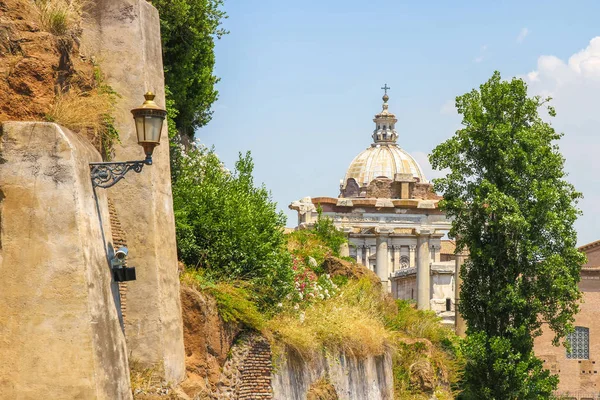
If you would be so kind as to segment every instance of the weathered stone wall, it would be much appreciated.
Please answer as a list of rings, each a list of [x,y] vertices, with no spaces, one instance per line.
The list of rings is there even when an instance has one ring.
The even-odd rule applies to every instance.
[[[310,360],[305,360],[293,351],[287,351],[284,355],[283,363],[275,369],[272,382],[275,400],[305,400],[312,384],[325,377],[329,380],[334,387],[340,400],[393,400],[393,379],[391,355],[387,354],[381,356],[358,358],[343,354],[333,354],[323,355]]]
[[[131,397],[125,341],[118,321],[118,288],[112,280],[107,254],[111,249],[111,233],[105,193],[100,190],[95,198],[90,179],[89,162],[100,161],[100,156],[87,141],[68,131],[49,123],[7,122],[0,127],[0,269],[2,276],[0,287],[0,399],[127,399]]]
[[[146,167],[140,175],[131,174],[116,187],[107,190],[108,195],[113,201],[128,243],[129,253],[129,265],[136,267],[137,280],[127,288],[127,315],[125,326],[128,350],[133,358],[147,365],[159,364],[168,381],[181,381],[185,375],[183,335],[170,175],[168,135],[165,123],[160,146],[154,150],[154,164]],[[84,25],[82,47],[86,53],[95,55],[107,81],[121,97],[114,115],[121,142],[115,149],[115,160],[143,159],[144,155],[137,141],[134,125],[130,110],[143,102],[143,94],[149,90],[155,92],[157,105],[164,106],[165,100],[159,17],[155,8],[145,0],[99,0],[91,3]]]

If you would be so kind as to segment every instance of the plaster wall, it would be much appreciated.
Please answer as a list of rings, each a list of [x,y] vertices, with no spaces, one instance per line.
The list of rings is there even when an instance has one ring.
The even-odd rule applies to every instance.
[[[129,245],[129,266],[136,266],[137,282],[128,288],[125,330],[128,348],[133,358],[147,365],[158,365],[168,381],[181,381],[185,375],[183,335],[177,261],[174,219],[170,175],[168,134],[165,122],[160,145],[154,151],[153,166],[146,166],[141,174],[130,175],[107,192],[114,205]],[[156,9],[146,0],[99,0],[92,3],[84,27],[82,43],[85,52],[93,54],[105,75],[106,80],[121,97],[114,115],[121,142],[115,149],[115,160],[135,160],[144,158],[143,152],[137,141],[134,125],[130,110],[141,105],[145,91],[154,91],[156,104],[164,107],[165,99],[159,17]]]
[[[125,341],[119,324],[116,300],[118,288],[112,280],[107,254],[112,245],[105,239],[111,236],[105,192],[99,191],[95,198],[90,179],[89,162],[100,161],[100,156],[87,141],[54,124],[29,122],[6,122],[0,128],[0,271],[2,278],[0,287],[0,399],[131,399]]]

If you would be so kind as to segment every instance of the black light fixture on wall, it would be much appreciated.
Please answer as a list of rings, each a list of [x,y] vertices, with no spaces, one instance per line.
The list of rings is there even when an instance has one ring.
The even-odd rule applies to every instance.
[[[167,114],[166,110],[160,108],[154,101],[155,95],[151,92],[147,92],[144,96],[146,101],[139,107],[131,110],[135,122],[138,144],[143,147],[146,159],[138,161],[112,162],[104,162],[90,163],[91,175],[93,187],[107,188],[111,187],[124,178],[125,174],[131,170],[140,173],[145,165],[152,165],[152,154],[155,147],[160,144],[160,139],[162,130],[162,126]]]

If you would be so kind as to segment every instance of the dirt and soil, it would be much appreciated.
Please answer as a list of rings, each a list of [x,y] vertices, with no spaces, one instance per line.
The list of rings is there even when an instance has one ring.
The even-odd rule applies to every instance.
[[[0,0],[0,122],[10,120],[45,120],[58,92],[72,90],[88,91],[95,84],[93,76],[93,66],[89,59],[81,54],[78,42],[79,33],[76,28],[61,36],[57,36],[43,30],[39,21],[39,11],[32,0]]]

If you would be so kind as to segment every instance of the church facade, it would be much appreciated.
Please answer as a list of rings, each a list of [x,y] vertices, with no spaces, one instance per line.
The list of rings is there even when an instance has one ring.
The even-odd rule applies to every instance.
[[[315,223],[318,217],[317,208],[321,207],[323,215],[332,219],[336,227],[347,234],[350,245],[345,252],[359,263],[374,271],[395,298],[416,301],[418,309],[434,309],[448,326],[454,323],[454,279],[455,263],[450,254],[442,254],[442,249],[449,248],[442,238],[450,228],[450,223],[437,205],[441,197],[436,195],[415,159],[397,144],[399,135],[396,130],[397,117],[389,111],[386,85],[382,109],[374,118],[375,128],[371,136],[373,142],[352,160],[340,184],[338,197],[307,197],[292,203],[289,207],[298,212],[298,229],[305,229]]]

